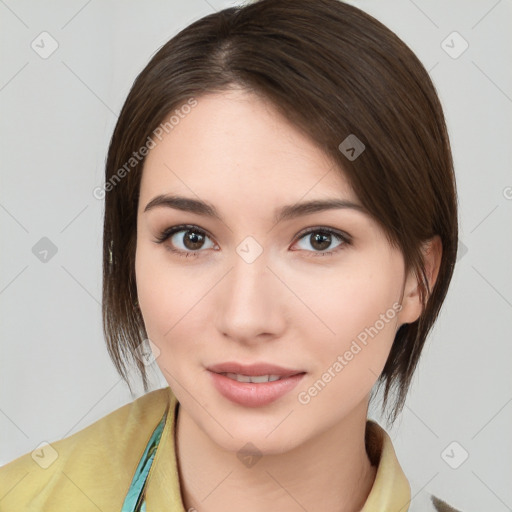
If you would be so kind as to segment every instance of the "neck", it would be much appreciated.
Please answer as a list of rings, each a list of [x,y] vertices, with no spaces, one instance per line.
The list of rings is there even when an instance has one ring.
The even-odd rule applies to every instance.
[[[301,510],[322,510],[326,512],[357,512],[363,507],[375,479],[376,467],[371,465],[365,446],[365,431],[368,400],[366,399],[342,421],[299,446],[280,454],[265,454],[253,465],[243,466],[232,451],[226,451],[207,436],[181,406],[176,425],[176,454],[183,502],[186,510],[197,510],[201,512],[232,512],[242,510],[249,512],[268,510],[297,511]]]

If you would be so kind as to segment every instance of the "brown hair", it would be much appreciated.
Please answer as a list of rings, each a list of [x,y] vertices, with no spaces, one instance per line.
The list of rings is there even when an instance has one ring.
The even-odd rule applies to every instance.
[[[449,140],[441,105],[428,73],[413,52],[394,33],[368,14],[338,0],[261,0],[241,7],[234,7],[203,17],[181,31],[159,50],[135,80],[120,114],[110,144],[106,165],[106,186],[103,250],[103,326],[109,353],[119,373],[128,382],[127,363],[135,362],[147,392],[148,386],[144,364],[134,356],[134,351],[147,336],[140,310],[133,307],[137,297],[134,266],[138,199],[144,159],[133,159],[134,152],[145,145],[156,128],[178,107],[203,94],[241,87],[270,101],[287,119],[300,128],[336,162],[362,203],[384,230],[390,243],[401,250],[407,270],[414,269],[420,282],[423,311],[417,322],[400,326],[377,387],[385,383],[383,410],[388,402],[388,394],[394,387],[398,390],[391,416],[393,422],[402,410],[408,389],[428,333],[438,315],[447,292],[455,264],[458,239],[456,186]],[[435,235],[440,235],[443,249],[438,277],[433,289],[428,289],[421,249],[422,243]],[[339,149],[340,143],[353,133],[366,147],[357,159],[350,160]]]

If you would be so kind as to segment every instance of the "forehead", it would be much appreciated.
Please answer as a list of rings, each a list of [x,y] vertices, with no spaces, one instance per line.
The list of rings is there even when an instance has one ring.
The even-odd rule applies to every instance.
[[[241,197],[254,197],[271,201],[283,202],[334,196],[353,201],[357,199],[339,168],[310,138],[281,115],[270,103],[251,93],[240,90],[197,96],[197,105],[186,114],[182,114],[171,130],[161,136],[161,140],[155,139],[156,146],[150,150],[144,164],[140,197],[143,204],[157,194],[168,193],[183,193],[213,200]]]

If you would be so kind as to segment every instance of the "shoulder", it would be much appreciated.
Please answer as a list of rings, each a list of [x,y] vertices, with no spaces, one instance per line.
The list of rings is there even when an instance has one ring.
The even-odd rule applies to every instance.
[[[90,509],[92,503],[102,510],[119,510],[139,459],[153,430],[169,404],[170,388],[166,387],[151,392],[117,409],[89,426],[70,436],[23,455],[0,468],[0,511],[15,510],[72,510],[77,511]]]

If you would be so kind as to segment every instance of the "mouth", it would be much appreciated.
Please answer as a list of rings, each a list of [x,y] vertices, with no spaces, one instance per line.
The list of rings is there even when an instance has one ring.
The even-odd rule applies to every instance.
[[[239,363],[230,362],[215,365],[208,367],[215,388],[226,398],[235,403],[249,407],[255,407],[267,405],[288,393],[299,383],[307,372],[302,370],[287,368],[265,363],[261,363],[249,365],[243,365]]]
[[[234,373],[222,372],[219,375],[223,375],[238,382],[262,383],[269,382],[273,382],[287,377],[276,375],[266,375],[252,376]]]
[[[254,363],[249,365],[236,362],[226,362],[210,366],[206,369],[215,373],[224,375],[240,382],[270,382],[302,373],[306,373],[304,370],[288,368],[264,362],[260,363]]]

